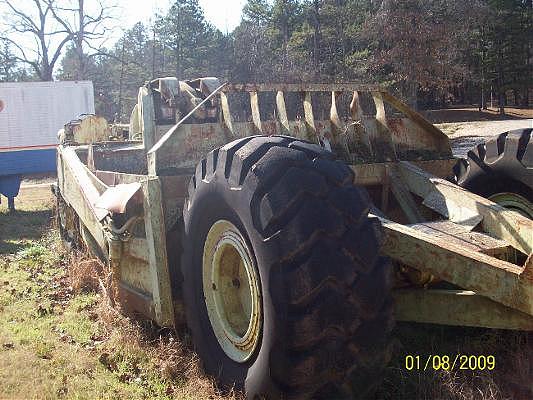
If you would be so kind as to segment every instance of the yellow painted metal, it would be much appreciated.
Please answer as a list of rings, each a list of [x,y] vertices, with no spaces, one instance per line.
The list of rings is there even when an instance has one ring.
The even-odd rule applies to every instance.
[[[239,230],[230,222],[226,220],[218,220],[209,230],[204,245],[202,271],[204,296],[209,319],[217,340],[224,351],[231,359],[237,362],[245,362],[252,356],[258,344],[261,331],[262,317],[262,309],[259,277],[253,259],[252,253]]]
[[[384,229],[385,241],[382,249],[382,253],[401,263],[421,271],[426,271],[441,279],[476,292],[493,300],[533,316],[533,284],[526,272],[528,268],[519,266],[473,250],[410,227],[380,218]]]
[[[402,179],[410,191],[424,199],[424,205],[428,206],[453,222],[468,225],[470,221],[474,221],[472,228],[479,224],[484,231],[499,239],[504,240],[524,254],[529,255],[533,249],[533,221],[480,196],[474,194],[460,187],[422,170],[411,163],[401,161],[399,165]]]
[[[447,325],[478,327],[501,329],[512,329],[528,331],[533,331],[533,316],[521,312],[479,295],[472,291],[458,290],[434,290],[412,289],[401,289],[393,292],[395,303],[395,316],[398,321],[406,321]]]

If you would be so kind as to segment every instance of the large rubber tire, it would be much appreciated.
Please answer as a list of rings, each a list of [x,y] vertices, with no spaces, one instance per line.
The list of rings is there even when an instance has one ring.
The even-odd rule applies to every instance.
[[[256,136],[237,140],[211,152],[198,166],[189,186],[189,197],[184,210],[184,249],[182,264],[185,310],[194,345],[207,373],[216,376],[222,387],[235,387],[245,391],[247,398],[287,399],[292,398],[333,398],[340,395],[337,388],[348,381],[357,382],[356,397],[360,396],[380,378],[375,368],[383,368],[389,360],[389,334],[392,329],[391,270],[389,260],[379,255],[381,233],[379,220],[368,217],[369,200],[365,191],[353,186],[353,173],[344,163],[334,160],[333,154],[313,144],[287,137],[275,136],[270,137]],[[239,229],[252,251],[259,275],[262,295],[262,328],[260,342],[251,358],[244,362],[232,361],[222,349],[213,331],[204,299],[202,269],[204,243],[209,230],[216,220],[227,219]]]
[[[531,203],[533,202],[533,141],[531,137],[533,129],[521,129],[500,134],[477,146],[467,153],[467,159],[459,160],[454,169],[454,173],[458,184],[472,192],[487,198],[494,199],[497,203],[498,195],[506,193],[517,195],[516,199],[524,199]]]

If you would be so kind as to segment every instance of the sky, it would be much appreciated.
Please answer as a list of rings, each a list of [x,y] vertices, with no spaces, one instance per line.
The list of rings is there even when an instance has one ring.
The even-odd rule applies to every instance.
[[[240,23],[242,8],[247,0],[198,0],[203,9],[206,19],[224,33],[230,32]],[[125,22],[124,28],[128,28],[139,21],[148,23],[152,15],[157,12],[161,13],[165,13],[173,2],[170,0],[142,0],[138,1],[124,0],[115,0],[117,5],[121,8],[121,20]]]
[[[110,0],[104,3],[117,5],[117,7],[113,13],[114,17],[118,19],[118,27],[107,31],[105,39],[94,45],[101,46],[110,47],[122,36],[122,32],[130,28],[139,21],[149,25],[152,17],[156,14],[166,14],[174,0]],[[212,24],[224,33],[232,32],[239,25],[241,18],[242,10],[247,0],[199,0],[199,3],[203,9],[206,20]],[[19,35],[18,42],[31,56],[31,52],[35,47],[33,38]],[[31,0],[15,0],[15,4],[21,8],[24,12],[35,12],[35,8]],[[88,0],[86,3],[88,14],[95,15],[99,9],[97,0]],[[0,2],[0,30],[2,28],[4,13],[8,8]],[[49,29],[56,29],[53,25]]]

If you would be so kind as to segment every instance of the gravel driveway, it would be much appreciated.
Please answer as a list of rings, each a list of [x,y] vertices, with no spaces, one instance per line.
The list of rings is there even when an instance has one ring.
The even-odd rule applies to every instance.
[[[516,129],[533,128],[533,119],[490,121],[460,122],[458,123],[450,123],[436,124],[437,127],[450,136],[451,143],[454,155],[461,157],[465,157],[467,152],[476,145],[484,141],[488,137],[494,136],[500,133]]]

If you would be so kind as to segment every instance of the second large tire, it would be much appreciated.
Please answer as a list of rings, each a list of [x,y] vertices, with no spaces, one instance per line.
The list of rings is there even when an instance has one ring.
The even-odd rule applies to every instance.
[[[533,129],[521,129],[502,133],[477,146],[468,152],[466,159],[459,160],[454,169],[454,173],[458,184],[472,192],[487,198],[506,207],[517,211],[533,219],[533,141],[531,137]]]
[[[194,345],[207,373],[214,375],[222,386],[244,390],[249,399],[330,398],[340,395],[339,387],[349,381],[357,382],[355,397],[361,397],[380,375],[374,369],[383,367],[389,359],[388,339],[392,328],[391,271],[389,261],[379,255],[381,237],[379,221],[368,217],[370,203],[365,191],[353,186],[353,173],[344,163],[334,160],[333,154],[315,145],[292,138],[256,136],[240,139],[210,153],[198,166],[189,188],[189,198],[184,209],[184,249],[182,265],[185,310]],[[221,332],[227,324],[212,323],[221,310],[213,312],[207,291],[220,289],[206,280],[206,270],[216,263],[205,260],[217,244],[212,243],[212,233],[217,226],[226,227],[238,238],[241,253],[248,253],[239,265],[247,264],[248,278],[257,271],[258,281],[252,279],[250,287],[259,289],[259,319],[250,314],[259,332],[253,337],[257,342],[245,357],[228,352]],[[241,290],[240,279],[226,279]],[[229,269],[220,259],[221,268]]]

